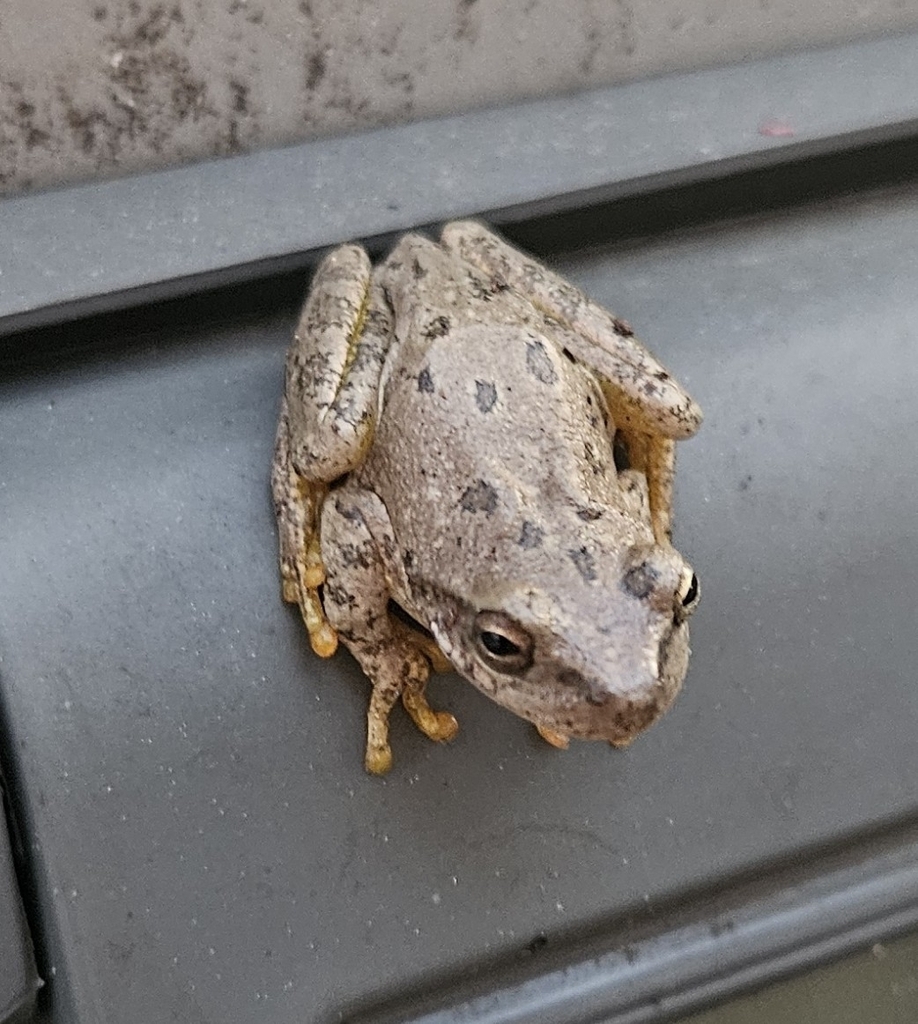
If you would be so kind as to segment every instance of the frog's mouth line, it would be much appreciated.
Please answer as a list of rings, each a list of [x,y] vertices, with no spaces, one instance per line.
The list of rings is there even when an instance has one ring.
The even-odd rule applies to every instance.
[[[612,717],[615,726],[610,729],[608,720],[605,726],[598,729],[596,716],[587,722],[581,722],[579,713],[574,713],[565,731],[571,738],[586,740],[599,740],[620,743],[629,742],[652,725],[672,704],[681,687],[678,683],[644,706],[626,700],[620,703],[616,712]],[[390,615],[417,636],[441,651],[448,661],[448,656],[432,631],[427,628],[394,599],[389,598],[387,610]],[[514,702],[508,703],[500,699],[492,690],[484,688],[488,695],[499,704],[538,727],[545,726],[552,728],[557,726],[556,716],[549,722],[544,721],[545,714],[529,713]],[[674,625],[661,640],[659,658],[659,675],[664,676],[671,642],[683,624]],[[562,715],[565,709],[570,715],[574,708],[558,709]],[[581,702],[577,702],[577,712],[582,711]]]

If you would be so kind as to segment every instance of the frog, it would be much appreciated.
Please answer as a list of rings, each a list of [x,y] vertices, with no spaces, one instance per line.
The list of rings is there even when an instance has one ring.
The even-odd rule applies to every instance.
[[[283,600],[298,605],[315,653],[329,658],[343,642],[370,681],[364,764],[372,775],[390,770],[389,714],[399,700],[420,731],[437,743],[453,740],[459,726],[453,714],[430,707],[425,690],[433,672],[454,671],[502,707],[533,724],[547,742],[563,749],[573,737],[627,746],[671,706],[686,676],[690,651],[688,621],[700,598],[697,575],[671,542],[676,442],[694,436],[702,422],[702,409],[636,336],[629,324],[479,221],[446,223],[437,239],[408,232],[375,267],[363,246],[348,243],[332,250],[317,268],[288,353],[271,477]]]

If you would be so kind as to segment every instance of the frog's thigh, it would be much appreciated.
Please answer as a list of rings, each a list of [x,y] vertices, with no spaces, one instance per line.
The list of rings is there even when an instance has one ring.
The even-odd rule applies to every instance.
[[[675,471],[675,442],[669,438],[647,431],[642,418],[635,408],[635,404],[617,386],[600,377],[599,382],[610,409],[617,436],[612,441],[623,440],[628,459],[628,468],[643,473],[646,479],[653,530],[656,542],[665,545],[671,542],[673,487]]]
[[[673,503],[673,486],[675,474],[675,441],[656,435],[648,435],[644,471],[647,479],[653,529],[656,542],[661,545],[671,543],[672,537]]]
[[[328,577],[324,593],[324,605],[329,620],[374,686],[368,712],[366,768],[377,775],[390,769],[392,757],[388,739],[388,716],[398,697],[403,696],[406,708],[424,732],[436,739],[449,739],[456,731],[455,719],[430,710],[423,693],[431,668],[428,659],[394,626],[387,609],[390,593],[383,550],[395,547],[384,508],[376,495],[346,485],[331,493],[322,510],[322,532]]]
[[[372,280],[369,258],[359,246],[342,246],[329,255],[318,268],[287,357],[286,392],[278,434],[272,483],[279,527],[284,598],[299,602],[315,652],[325,657],[333,653],[338,639],[324,615],[317,589],[325,580],[318,520],[329,482],[359,466],[372,440],[380,373],[391,336],[391,320],[380,286]]]
[[[392,320],[380,285],[373,277],[368,256],[360,246],[343,246],[331,253],[319,267],[287,357],[286,380],[291,460],[296,470],[307,480],[327,483],[345,475],[361,464],[372,441],[382,365],[392,337]]]
[[[574,336],[565,342],[574,356],[615,382],[633,402],[646,431],[677,439],[689,437],[697,431],[702,419],[700,408],[636,337],[628,324],[591,300],[573,285],[511,246],[481,224],[471,221],[459,221],[447,224],[442,233],[442,245],[484,273],[504,282],[531,302],[533,306],[571,329]]]
[[[317,588],[324,581],[324,572],[318,552],[318,512],[324,492],[324,485],[310,484],[297,473],[290,460],[289,422],[286,399],[283,399],[276,439],[271,481],[274,506],[278,525],[283,600],[299,604],[314,652],[324,657],[332,656],[337,646],[337,636],[325,618]]]

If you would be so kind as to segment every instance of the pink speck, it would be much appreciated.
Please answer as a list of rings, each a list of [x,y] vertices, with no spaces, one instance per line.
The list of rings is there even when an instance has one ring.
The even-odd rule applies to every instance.
[[[768,137],[793,137],[796,133],[794,128],[786,122],[775,118],[769,118],[760,124],[758,131],[760,135]]]

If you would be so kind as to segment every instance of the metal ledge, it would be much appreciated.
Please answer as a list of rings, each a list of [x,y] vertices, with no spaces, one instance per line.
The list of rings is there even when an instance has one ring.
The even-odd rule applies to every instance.
[[[384,235],[458,216],[482,213],[499,222],[552,212],[918,134],[918,33],[653,80],[390,128],[113,181],[0,201],[0,334],[303,266],[308,254],[348,238]],[[844,85],[845,105],[835,102]]]
[[[656,934],[651,926],[628,922],[563,952],[563,962],[554,964],[531,945],[528,969],[506,965],[505,970],[432,986],[427,992],[399,996],[372,1009],[356,1009],[344,1017],[348,1024],[452,1024],[473,1020],[479,1024],[576,1024],[585,1020],[632,1024],[673,1019],[749,989],[819,965],[831,959],[914,929],[918,923],[918,826],[911,822],[898,830],[851,842],[846,848],[779,871],[764,867],[761,878],[726,886],[721,892],[701,894],[666,920],[665,931]]]

